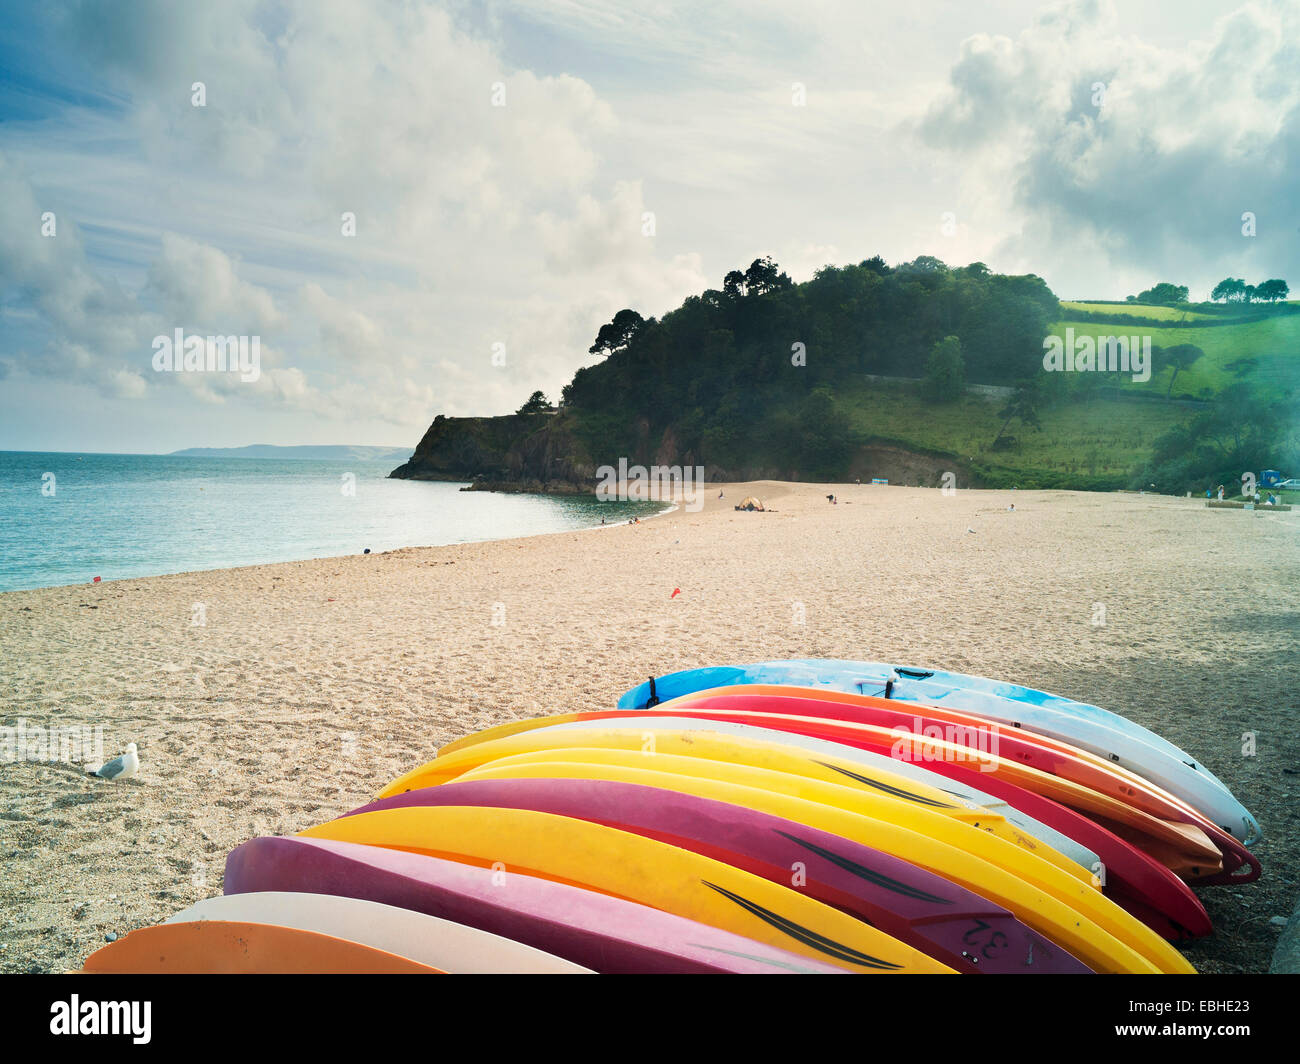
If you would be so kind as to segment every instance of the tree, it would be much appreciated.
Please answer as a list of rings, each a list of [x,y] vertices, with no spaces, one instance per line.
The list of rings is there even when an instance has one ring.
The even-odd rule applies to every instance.
[[[792,283],[790,279],[769,256],[754,260],[745,272],[744,279],[747,295],[763,295],[781,288],[790,287]]]
[[[525,415],[534,414],[543,412],[549,409],[550,405],[549,401],[541,390],[535,390],[529,398],[518,410],[516,414]]]
[[[745,274],[739,270],[732,270],[724,277],[723,292],[730,298],[735,299],[739,298],[744,294],[745,282]]]
[[[627,349],[644,324],[643,317],[631,309],[625,309],[618,312],[611,321],[601,327],[594,343],[589,349],[589,354],[604,354],[611,356]]]
[[[1165,368],[1172,368],[1172,373],[1167,391],[1167,399],[1171,397],[1173,387],[1178,374],[1182,371],[1188,369],[1204,355],[1203,349],[1191,344],[1180,344],[1166,349],[1154,349],[1152,353],[1155,364],[1153,368],[1157,372]]]
[[[1005,406],[997,414],[1005,419],[991,446],[996,450],[1012,420],[1016,420],[1035,429],[1041,428],[1038,412],[1043,398],[1041,377],[1032,377],[1024,380],[1017,386]]]
[[[935,256],[923,255],[900,267],[902,270],[921,273],[946,273],[948,269],[947,265]]]
[[[1161,282],[1138,294],[1135,301],[1160,305],[1168,305],[1187,302],[1189,291],[1188,286],[1182,286],[1167,282]]]
[[[1270,279],[1259,285],[1256,290],[1256,298],[1270,303],[1287,299],[1289,292],[1289,285],[1282,279]]]
[[[1231,302],[1240,301],[1244,294],[1245,286],[1243,279],[1225,278],[1214,287],[1211,294],[1211,299],[1216,302],[1221,301]]]
[[[925,387],[930,397],[937,401],[951,401],[961,397],[965,382],[965,370],[961,342],[958,336],[949,335],[932,346],[926,368]]]

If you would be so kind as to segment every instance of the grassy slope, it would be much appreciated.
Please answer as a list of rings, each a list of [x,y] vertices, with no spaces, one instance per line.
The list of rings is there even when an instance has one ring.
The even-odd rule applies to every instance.
[[[1047,470],[1081,476],[1125,477],[1146,457],[1156,437],[1189,415],[1184,406],[1096,399],[1044,411],[1041,431],[1028,431],[1013,423],[1008,432],[1020,441],[1013,451],[992,452],[989,448],[1003,421],[998,415],[1001,401],[969,396],[953,403],[931,404],[910,390],[865,384],[855,391],[840,389],[836,395],[850,411],[856,428],[863,433],[946,452],[982,465],[1021,470]]]
[[[1166,347],[1187,343],[1200,347],[1205,353],[1202,359],[1178,376],[1173,394],[1196,398],[1206,390],[1216,393],[1239,379],[1259,389],[1266,395],[1277,397],[1300,387],[1300,315],[1290,314],[1254,322],[1234,323],[1230,320],[1219,326],[1188,328],[1159,328],[1151,331],[1152,345]],[[1132,335],[1132,327],[1081,322],[1065,319],[1054,330],[1062,336],[1066,327],[1073,327],[1076,336]],[[1164,394],[1171,374],[1165,371],[1144,384],[1128,382],[1123,386]],[[1228,367],[1230,363],[1254,358],[1255,365],[1240,367],[1241,377]],[[1142,307],[1144,313],[1168,308]]]
[[[1186,421],[1195,412],[1183,405],[1096,398],[1043,411],[1041,431],[1027,430],[1015,423],[1007,430],[1020,441],[1013,451],[991,452],[990,445],[1001,425],[1001,401],[970,396],[951,404],[928,404],[909,387],[865,383],[836,391],[859,432],[956,455],[986,467],[1012,471],[1049,471],[1083,477],[1125,478],[1146,459],[1156,438],[1175,424]],[[1192,342],[1206,351],[1203,359],[1177,378],[1175,396],[1198,397],[1206,389],[1215,393],[1240,379],[1272,396],[1300,388],[1300,314],[1261,321],[1184,329],[1168,328],[1152,329],[1152,343],[1160,347]],[[1171,308],[1066,302],[1063,307],[1166,317]],[[1066,320],[1054,330],[1062,336],[1066,327],[1073,327],[1076,335],[1105,336],[1132,331],[1126,327]],[[1124,378],[1123,388],[1164,395],[1170,379],[1167,370],[1143,385]],[[1241,359],[1255,359],[1255,365],[1240,367],[1240,377],[1226,366]]]

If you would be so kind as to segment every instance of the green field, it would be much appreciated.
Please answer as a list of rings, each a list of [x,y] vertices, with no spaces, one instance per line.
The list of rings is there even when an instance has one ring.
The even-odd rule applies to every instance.
[[[1206,398],[1239,381],[1256,388],[1266,398],[1281,398],[1300,389],[1300,315],[1285,314],[1257,321],[1182,329],[1176,328],[1155,328],[1150,332],[1152,345],[1166,348],[1181,344],[1194,344],[1206,353],[1189,369],[1178,374],[1173,397]],[[1063,336],[1066,327],[1073,327],[1076,336],[1090,335],[1095,338],[1118,334],[1132,335],[1132,327],[1067,320],[1055,326],[1055,334]],[[1143,385],[1124,378],[1123,388],[1164,394],[1169,384],[1170,372],[1165,370]],[[1064,308],[1090,304],[1063,304]]]
[[[1002,399],[970,395],[951,403],[929,403],[914,385],[882,382],[843,387],[836,392],[857,431],[866,436],[953,455],[983,471],[990,482],[1034,481],[1041,474],[1065,474],[1074,482],[1107,480],[1117,483],[1127,480],[1149,458],[1154,441],[1173,426],[1185,423],[1205,408],[1161,401],[1169,385],[1171,371],[1163,370],[1144,383],[1134,383],[1129,375],[1091,374],[1098,385],[1105,376],[1106,393],[1081,391],[1057,393],[1057,403],[1040,410],[1040,431],[1013,422],[1007,432],[1017,439],[1011,448],[994,451],[991,445],[1001,426]],[[1240,322],[1220,318],[1222,324],[1183,328],[1164,326],[1150,329],[1152,346],[1195,345],[1205,351],[1201,360],[1178,374],[1172,398],[1206,400],[1239,381],[1256,389],[1264,401],[1300,395],[1300,315],[1284,312],[1262,320]],[[1065,311],[1145,314],[1165,321],[1186,312],[1164,307],[1066,302]],[[1130,325],[1100,324],[1066,318],[1053,327],[1058,336],[1072,327],[1076,336],[1149,335]],[[1191,313],[1187,320],[1215,319],[1215,315]],[[1151,398],[1124,397],[1123,393],[1147,393]],[[1110,390],[1111,383],[1119,387],[1120,397]]]
[[[860,391],[842,389],[838,394],[859,433],[949,453],[982,466],[1014,470],[1048,470],[1083,477],[1126,477],[1147,458],[1155,438],[1188,417],[1187,409],[1178,405],[1105,399],[1090,399],[1042,411],[1040,431],[1027,430],[1014,423],[1007,432],[1019,441],[1012,450],[993,451],[991,445],[1002,424],[1000,400],[969,396],[952,403],[931,404],[909,387],[877,384],[862,384]]]
[[[1102,314],[1115,314],[1163,320],[1214,320],[1218,315],[1200,312],[1184,307],[1147,304],[1125,304],[1066,301],[1062,300],[1061,305],[1068,313],[1073,311]]]

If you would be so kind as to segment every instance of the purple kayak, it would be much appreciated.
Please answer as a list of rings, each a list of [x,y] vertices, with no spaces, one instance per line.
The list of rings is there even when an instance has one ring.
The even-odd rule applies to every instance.
[[[906,860],[834,834],[741,806],[657,787],[605,780],[523,778],[456,782],[408,792],[373,802],[344,816],[410,806],[463,806],[526,809],[591,821],[687,849],[796,890],[859,919],[961,973],[1089,973],[1091,969],[1054,942],[1030,928],[1005,908]]]
[[[630,901],[519,873],[502,877],[486,868],[375,846],[329,840],[294,837],[260,837],[239,846],[227,856],[224,893],[305,892],[371,900],[446,919],[522,943],[605,974],[848,974],[843,968],[802,957],[735,934]]]

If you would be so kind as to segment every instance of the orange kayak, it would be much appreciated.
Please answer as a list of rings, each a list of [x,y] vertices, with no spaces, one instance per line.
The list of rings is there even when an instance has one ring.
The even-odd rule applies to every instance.
[[[439,970],[403,957],[332,936],[277,925],[206,920],[144,927],[88,956],[82,971],[101,974],[314,974],[442,974]]]

